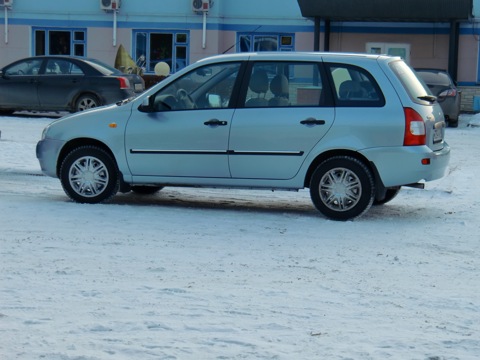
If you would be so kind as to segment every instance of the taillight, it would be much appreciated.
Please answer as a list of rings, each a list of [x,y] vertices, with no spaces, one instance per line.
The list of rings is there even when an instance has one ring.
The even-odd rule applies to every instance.
[[[118,77],[117,79],[119,80],[120,84],[120,89],[130,89],[130,84],[128,79],[124,77]]]
[[[425,123],[423,119],[420,114],[411,108],[404,108],[405,120],[405,125],[404,146],[417,146],[426,144],[426,132]]]
[[[455,97],[457,94],[457,90],[455,89],[447,89],[443,91],[437,96],[442,97]]]

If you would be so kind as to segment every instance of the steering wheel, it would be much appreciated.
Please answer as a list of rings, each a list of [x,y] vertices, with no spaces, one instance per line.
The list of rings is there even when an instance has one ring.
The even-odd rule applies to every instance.
[[[176,94],[177,100],[179,104],[178,108],[188,109],[192,109],[196,108],[196,105],[194,101],[190,95],[189,95],[185,89],[179,89]]]

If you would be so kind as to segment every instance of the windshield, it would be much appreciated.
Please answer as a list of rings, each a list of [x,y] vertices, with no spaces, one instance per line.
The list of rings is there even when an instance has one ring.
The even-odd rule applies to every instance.
[[[433,94],[421,79],[419,79],[413,69],[408,66],[404,61],[394,61],[389,64],[393,71],[402,83],[407,92],[412,99],[417,102],[424,103],[419,101],[420,98]]]

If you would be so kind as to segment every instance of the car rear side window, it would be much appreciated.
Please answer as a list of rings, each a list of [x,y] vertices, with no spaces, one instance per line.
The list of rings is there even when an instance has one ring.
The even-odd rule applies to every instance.
[[[324,92],[324,77],[322,69],[318,63],[310,62],[286,62],[279,61],[275,62],[255,62],[251,68],[248,80],[248,88],[244,89],[245,95],[244,107],[248,108],[257,107],[291,107],[328,106],[332,104],[329,100],[329,92]]]
[[[333,86],[333,90],[335,101],[337,107],[383,107],[385,104],[385,99],[377,83],[371,74],[363,68],[344,64],[332,64],[326,64]]]

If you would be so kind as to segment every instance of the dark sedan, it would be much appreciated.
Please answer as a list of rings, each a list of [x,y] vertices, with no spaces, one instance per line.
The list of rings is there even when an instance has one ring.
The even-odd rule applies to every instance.
[[[39,56],[19,60],[0,69],[0,113],[6,114],[24,110],[77,112],[99,106],[113,103],[133,96],[144,91],[144,81],[140,76],[133,74],[125,74],[114,68],[95,59],[66,56]]]
[[[458,120],[460,112],[461,100],[461,91],[456,86],[450,75],[446,70],[438,69],[415,69],[420,78],[422,79],[431,91],[433,95],[435,95],[445,115],[445,119],[450,127],[458,127]]]

